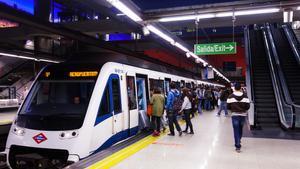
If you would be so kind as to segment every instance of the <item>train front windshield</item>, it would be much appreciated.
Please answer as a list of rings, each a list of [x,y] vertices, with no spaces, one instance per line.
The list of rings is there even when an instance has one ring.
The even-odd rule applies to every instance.
[[[87,109],[93,89],[95,84],[95,80],[38,80],[35,84],[33,88],[26,99],[24,104],[20,112],[16,121],[17,126],[32,129],[53,131],[62,130],[69,130],[78,129],[82,126]]]

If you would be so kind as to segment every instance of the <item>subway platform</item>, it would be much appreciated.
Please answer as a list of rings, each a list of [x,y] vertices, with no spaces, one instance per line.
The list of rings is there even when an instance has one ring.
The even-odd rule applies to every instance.
[[[242,149],[241,153],[237,153],[234,148],[233,131],[231,123],[231,117],[216,116],[216,111],[209,112],[206,112],[192,119],[195,133],[194,135],[184,134],[179,138],[178,134],[174,137],[166,135],[166,134],[157,139],[141,150],[112,167],[118,169],[130,168],[131,169],[217,169],[278,169],[299,168],[300,164],[298,158],[300,155],[300,144],[299,137],[295,137],[295,139],[285,139],[289,137],[282,137],[283,139],[271,138],[269,136],[261,134],[262,138],[258,135],[253,135],[248,126],[245,124],[244,132],[244,136],[242,140]],[[182,128],[185,129],[185,124],[181,124]],[[96,166],[91,168],[97,168]]]

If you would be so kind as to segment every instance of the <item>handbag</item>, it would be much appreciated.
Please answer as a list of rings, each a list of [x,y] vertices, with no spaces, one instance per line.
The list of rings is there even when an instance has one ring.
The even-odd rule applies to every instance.
[[[148,104],[147,107],[147,114],[148,116],[152,116],[153,106],[152,104]]]

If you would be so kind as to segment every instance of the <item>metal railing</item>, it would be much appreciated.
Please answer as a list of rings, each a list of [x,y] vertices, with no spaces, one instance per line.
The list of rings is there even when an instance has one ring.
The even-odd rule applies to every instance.
[[[291,47],[294,54],[295,58],[300,66],[300,52],[297,46],[298,46],[298,42],[297,39],[294,38],[296,38],[291,31],[291,28],[287,25],[282,25],[282,27],[286,36]]]
[[[247,89],[248,97],[250,100],[250,108],[248,111],[248,119],[250,126],[254,127],[255,129],[257,120],[257,115],[254,103],[255,97],[253,87],[253,79],[252,81],[253,73],[251,57],[251,53],[250,48],[251,50],[250,42],[250,38],[248,25],[244,30],[245,45],[246,61],[246,85]]]
[[[276,101],[279,115],[280,121],[283,127],[288,129],[293,127],[293,107],[285,102],[284,95],[282,92],[281,88],[285,88],[287,86],[281,86],[280,79],[277,71],[275,66],[276,64],[273,59],[274,52],[274,48],[276,50],[273,38],[271,33],[269,29],[270,29],[268,23],[263,30],[262,29],[263,33],[264,43],[265,45],[268,58],[270,72]]]

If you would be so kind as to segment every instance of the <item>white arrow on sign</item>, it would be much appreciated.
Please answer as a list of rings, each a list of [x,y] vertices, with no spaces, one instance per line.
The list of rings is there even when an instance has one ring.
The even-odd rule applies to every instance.
[[[225,49],[229,49],[231,51],[235,48],[231,45],[228,46],[230,47],[225,47]]]

